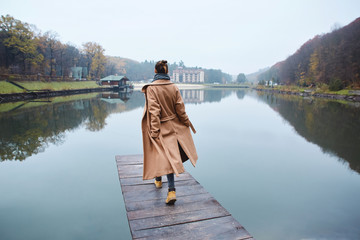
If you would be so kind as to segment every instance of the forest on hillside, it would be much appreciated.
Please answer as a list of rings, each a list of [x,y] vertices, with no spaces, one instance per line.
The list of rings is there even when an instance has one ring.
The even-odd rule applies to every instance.
[[[358,18],[344,27],[336,29],[329,33],[316,36],[301,46],[296,52],[285,60],[274,65],[267,71],[258,76],[258,80],[260,84],[270,80],[280,84],[304,86],[328,86],[330,90],[339,90],[346,87],[360,87],[360,18]]]
[[[10,78],[20,80],[56,80],[60,81],[71,80],[78,78],[90,80],[98,80],[109,75],[126,75],[130,80],[137,81],[146,81],[153,78],[155,62],[151,61],[138,62],[127,58],[108,56],[104,56],[105,50],[99,43],[89,41],[85,43],[80,47],[75,46],[69,43],[62,43],[57,33],[50,31],[43,33],[33,25],[21,21],[9,15],[0,17],[0,74],[2,79]],[[231,76],[217,69],[203,69],[205,72],[205,82],[210,83],[231,81]],[[170,73],[178,67],[185,67],[184,63],[181,61],[178,63],[169,64]],[[74,75],[74,69],[81,72]]]

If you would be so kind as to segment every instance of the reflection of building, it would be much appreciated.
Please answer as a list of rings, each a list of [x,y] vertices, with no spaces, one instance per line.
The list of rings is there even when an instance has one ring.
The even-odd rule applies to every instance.
[[[180,90],[183,100],[186,103],[199,103],[204,102],[204,90],[195,89],[197,90],[192,89],[190,90]]]
[[[204,71],[200,69],[194,68],[182,68],[180,67],[174,70],[173,69],[173,73],[172,77],[174,82],[187,83],[203,83],[204,81]]]
[[[129,100],[132,93],[133,92],[111,92],[107,93],[102,93],[101,96],[101,100],[102,100],[109,103],[125,103]]]

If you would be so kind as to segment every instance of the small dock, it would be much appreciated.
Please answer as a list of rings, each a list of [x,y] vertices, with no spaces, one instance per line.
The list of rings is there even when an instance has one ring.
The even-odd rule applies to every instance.
[[[175,183],[177,199],[176,204],[168,206],[165,203],[167,192],[167,181],[166,176],[163,176],[163,186],[160,190],[155,188],[153,180],[142,181],[143,164],[142,155],[130,155],[126,156],[116,156],[117,167],[131,233],[133,239],[231,239],[245,240],[246,239],[254,239],[239,222],[232,217],[230,213],[199,184],[190,174],[186,172],[175,178]]]

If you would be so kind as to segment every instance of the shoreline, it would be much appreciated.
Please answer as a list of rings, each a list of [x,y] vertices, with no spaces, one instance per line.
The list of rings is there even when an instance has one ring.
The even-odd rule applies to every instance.
[[[244,85],[225,84],[213,84],[205,83],[201,84],[185,83],[173,83],[177,85],[179,89],[196,89],[215,88],[234,88],[232,89],[241,88],[250,88],[250,86]],[[134,87],[134,90],[141,90],[142,87],[149,83],[133,83]]]
[[[339,100],[343,100],[355,102],[360,102],[360,94],[346,95],[337,94],[321,93],[312,93],[311,91],[305,92],[288,91],[275,89],[270,89],[256,88],[255,86],[254,90],[266,92],[291,95],[296,95],[304,97],[315,97],[331,99]]]
[[[73,89],[69,90],[47,91],[37,91],[21,93],[4,94],[0,94],[0,104],[3,103],[22,101],[37,99],[53,97],[72,95],[89,93],[94,92],[114,91],[113,90],[112,88],[88,88],[86,89]]]
[[[84,89],[56,90],[57,91],[41,90],[29,92],[19,93],[0,94],[0,104],[4,103],[22,101],[61,96],[66,96],[71,95],[82,94],[94,92],[100,92],[113,91],[113,88],[86,88]],[[306,91],[302,92],[296,91],[291,91],[275,89],[262,88],[252,87],[254,88],[246,87],[258,91],[288,95],[295,95],[305,97],[315,97],[331,99],[338,100],[343,100],[351,102],[360,102],[360,91],[353,91],[354,93],[350,95],[335,94],[325,93],[314,93],[311,91]],[[176,84],[180,90],[193,89],[218,88],[245,88],[240,86],[215,86],[203,84],[190,84],[176,83]],[[142,87],[148,83],[134,83],[134,90],[141,90]]]
[[[178,87],[180,89],[201,89],[209,87],[210,86],[208,86],[201,84],[189,84],[175,83]],[[133,83],[134,89],[135,90],[141,90],[144,85],[149,84],[147,83]]]
[[[114,91],[113,87],[107,88],[88,88],[80,89],[58,90],[34,90],[30,92],[10,93],[0,94],[0,104],[3,103],[22,101],[37,99],[53,97],[72,95],[89,93],[94,92],[99,92]],[[177,83],[178,88],[182,90],[187,89],[198,89],[213,88],[209,85],[199,84],[187,84]],[[147,83],[133,83],[134,90],[140,90]]]

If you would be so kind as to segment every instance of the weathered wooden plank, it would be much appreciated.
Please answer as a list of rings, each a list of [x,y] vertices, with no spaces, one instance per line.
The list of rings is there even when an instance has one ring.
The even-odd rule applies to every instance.
[[[151,221],[147,218],[142,218],[133,220],[129,220],[130,228],[131,226],[131,231],[135,231],[147,229],[154,228],[169,226],[180,224],[188,223],[198,221],[227,216],[231,215],[227,211],[227,210],[220,206],[212,207],[204,209],[200,209],[189,211],[177,213],[172,213],[160,216],[152,217]]]
[[[250,239],[251,235],[236,221],[231,216],[223,217],[194,222],[157,228],[153,228],[135,231],[132,232],[133,238],[136,239],[140,238],[149,240],[154,239],[245,239]]]
[[[119,165],[127,165],[138,164],[142,164],[143,162],[143,155],[130,155],[122,156],[116,155],[115,158],[118,166]]]
[[[138,164],[136,165],[126,165],[118,166],[118,170],[120,178],[120,179],[124,178],[135,177],[142,177],[143,170],[143,166]]]
[[[167,192],[167,179],[163,176],[163,188],[156,189],[152,180],[142,181],[142,155],[133,155],[129,156],[116,156],[119,178],[126,208],[130,229],[133,239],[222,239],[254,239],[230,214],[227,210],[202,187],[190,174],[186,172],[175,178],[177,193],[177,201],[175,205],[168,206],[164,202]]]
[[[151,187],[147,189],[143,189],[141,192],[133,191],[123,192],[124,198],[126,203],[133,201],[137,201],[156,200],[164,200],[166,197],[167,193],[167,189],[163,187],[162,189],[156,189]],[[188,195],[193,195],[199,193],[199,194],[204,193],[206,193],[206,190],[202,187],[198,185],[183,186],[179,186],[179,185],[180,184],[176,185],[176,194],[179,198],[180,197]]]
[[[140,210],[130,211],[128,213],[128,219],[131,220],[139,219],[156,217],[161,216],[172,215],[174,214],[188,212],[211,208],[218,209],[223,207],[214,198],[210,198],[205,200],[192,203],[182,204],[177,204],[169,206],[164,205],[166,206],[162,207],[154,208],[149,208]]]
[[[132,211],[146,209],[153,208],[155,209],[166,206],[164,203],[164,199],[158,200],[150,199],[152,200],[138,201],[131,201],[127,202],[126,206],[126,210],[128,211]],[[193,203],[201,201],[212,198],[210,194],[206,192],[206,193],[197,194],[193,195],[182,196],[177,199],[176,206],[188,203]]]
[[[154,179],[148,180],[143,180],[141,175],[141,177],[135,177],[121,178],[120,181],[122,186],[135,185],[154,184]],[[189,180],[194,178],[188,173],[186,172],[183,173],[178,176],[180,177],[175,177],[175,182]],[[167,182],[167,177],[165,176],[162,177],[162,182],[165,183]],[[139,173],[142,174],[142,173],[143,172]]]
[[[126,185],[122,187],[122,191],[125,192],[129,192],[133,191],[137,192],[147,190],[154,190],[158,191],[163,189],[167,190],[167,184],[169,183],[163,183],[163,187],[161,189],[157,189],[155,186],[155,184],[149,184],[151,185],[146,184],[132,185]],[[200,185],[199,184],[195,179],[191,178],[191,179],[185,181],[181,181],[177,182],[176,187],[183,186]]]

